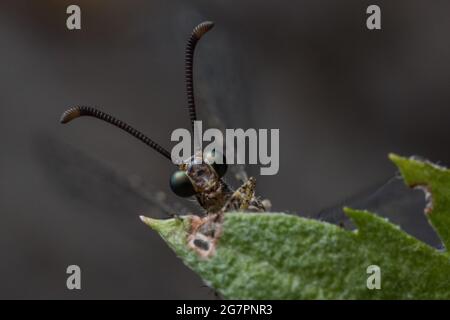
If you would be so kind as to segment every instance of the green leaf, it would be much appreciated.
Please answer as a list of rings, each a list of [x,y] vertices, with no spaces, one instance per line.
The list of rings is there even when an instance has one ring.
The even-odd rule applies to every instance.
[[[435,165],[427,161],[419,161],[413,158],[404,158],[391,153],[390,158],[399,168],[406,183],[411,187],[420,187],[424,189],[427,195],[428,205],[425,211],[427,218],[438,234],[441,238],[446,248],[450,248],[450,170],[440,166]]]
[[[192,245],[193,230],[208,217],[201,219],[195,216],[188,216],[178,219],[159,220],[142,217],[143,221],[159,233],[185,264],[199,274],[205,282],[227,298],[236,299],[450,299],[450,255],[446,252],[436,250],[402,231],[385,219],[370,213],[346,208],[345,212],[355,223],[357,231],[349,231],[331,224],[281,213],[226,213],[223,220],[218,225],[216,239],[210,242],[207,255]],[[397,164],[409,185],[425,185],[432,192],[433,208],[427,215],[448,247],[450,223],[450,202],[449,198],[450,174],[448,170],[423,162],[391,155],[391,159]],[[381,274],[381,289],[369,290],[367,286],[368,277],[367,268],[372,265],[380,266]]]

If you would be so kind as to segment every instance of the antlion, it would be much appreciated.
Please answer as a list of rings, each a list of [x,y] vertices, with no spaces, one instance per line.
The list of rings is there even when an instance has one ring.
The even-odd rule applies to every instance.
[[[262,201],[255,195],[256,180],[251,177],[235,190],[222,179],[227,170],[227,165],[223,154],[215,150],[206,154],[196,153],[177,166],[178,170],[173,173],[170,179],[171,190],[180,197],[188,197],[195,196],[200,206],[205,209],[206,215],[203,219],[199,218],[192,222],[192,230],[189,241],[192,247],[204,256],[212,253],[220,230],[223,214],[230,211],[243,211],[264,212],[270,208],[270,201],[266,200]],[[126,123],[114,117],[95,108],[87,106],[78,106],[69,109],[62,114],[60,122],[64,124],[82,116],[91,116],[109,123],[127,132],[149,146],[168,159],[172,161],[170,153],[159,144]],[[193,76],[193,64],[195,48],[202,36],[214,27],[214,22],[207,21],[201,23],[194,28],[186,44],[185,59],[185,72],[188,110],[192,129],[194,131],[194,123],[197,119],[194,95]]]

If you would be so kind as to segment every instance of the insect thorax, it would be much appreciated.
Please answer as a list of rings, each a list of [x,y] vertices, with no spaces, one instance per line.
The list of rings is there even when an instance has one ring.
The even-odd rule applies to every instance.
[[[196,195],[197,200],[202,207],[209,213],[219,212],[224,206],[233,193],[233,191],[218,175],[214,170],[212,166],[204,162],[200,162],[196,158],[192,157],[182,167],[190,178],[197,192]]]

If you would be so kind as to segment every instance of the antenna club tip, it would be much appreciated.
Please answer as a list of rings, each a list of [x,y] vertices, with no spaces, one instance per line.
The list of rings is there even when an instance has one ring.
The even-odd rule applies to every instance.
[[[193,32],[197,38],[201,38],[204,34],[213,28],[215,24],[213,21],[204,21],[197,26],[195,27]]]
[[[65,124],[78,117],[81,116],[81,112],[79,108],[75,107],[67,110],[62,114],[60,119],[60,123]]]

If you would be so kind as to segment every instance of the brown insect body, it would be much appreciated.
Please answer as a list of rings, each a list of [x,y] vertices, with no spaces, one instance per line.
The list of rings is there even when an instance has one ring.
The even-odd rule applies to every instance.
[[[229,211],[265,211],[264,205],[255,195],[255,179],[251,178],[238,189],[235,191],[219,176],[212,166],[204,161],[200,161],[201,158],[194,156],[185,163],[179,166],[180,169],[186,172],[192,183],[196,192],[195,196],[198,202],[205,210],[209,214],[219,213]]]
[[[189,164],[180,165],[180,169],[185,171],[192,183],[196,191],[195,196],[200,206],[208,213],[215,213],[220,211],[225,205],[228,200],[233,194],[233,190],[221,179],[212,166],[204,162],[199,163],[195,159],[195,157],[191,157]]]

